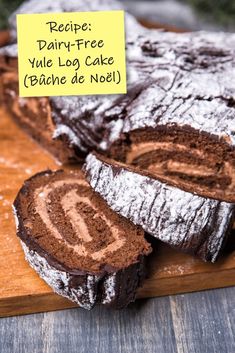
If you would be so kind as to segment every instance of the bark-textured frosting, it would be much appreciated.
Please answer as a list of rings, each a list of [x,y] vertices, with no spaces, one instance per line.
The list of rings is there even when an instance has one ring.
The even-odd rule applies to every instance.
[[[235,208],[234,204],[206,198],[190,193],[169,185],[146,174],[144,174],[132,167],[128,167],[123,164],[115,162],[95,154],[91,154],[87,157],[85,168],[87,179],[94,190],[100,194],[112,209],[121,215],[129,219],[134,223],[141,226],[146,232],[178,249],[195,254],[205,260],[214,262],[217,258],[223,246],[226,239],[235,215]]]
[[[141,128],[165,125],[176,125],[182,127],[189,126],[199,131],[203,131],[224,139],[228,144],[235,145],[234,97],[235,91],[235,35],[222,33],[207,33],[203,32],[179,34],[155,32],[139,38],[139,42],[135,47],[136,51],[130,49],[130,62],[135,61],[139,63],[140,69],[135,70],[144,78],[148,77],[148,81],[144,83],[135,99],[131,97],[129,101],[125,96],[125,104],[121,101],[119,106],[115,106],[113,110],[109,109],[106,113],[110,116],[124,116],[121,132],[129,132]],[[109,137],[108,144],[115,139]]]
[[[127,95],[109,98],[105,97],[51,97],[53,121],[56,127],[54,137],[65,136],[85,154],[92,149],[103,149],[111,157],[130,164],[138,165],[141,169],[151,171],[156,177],[163,175],[169,183],[180,186],[187,191],[193,190],[202,196],[216,198],[230,202],[235,202],[235,116],[235,36],[227,34],[196,33],[176,34],[153,31],[139,37],[137,41],[128,43],[127,48],[129,87]]]
[[[58,137],[64,134],[70,142],[86,153],[92,148],[104,150],[111,157],[127,163],[137,165],[142,169],[151,171],[156,177],[163,175],[169,183],[177,185],[188,191],[194,190],[200,195],[235,203],[235,118],[235,103],[234,99],[235,89],[235,38],[234,34],[214,33],[198,33],[176,34],[151,31],[140,36],[137,41],[128,43],[127,48],[129,86],[127,95],[109,98],[105,97],[85,97],[81,100],[77,97],[69,98],[65,97],[51,98],[53,109],[53,118],[56,128],[54,136]]]
[[[104,132],[104,120],[97,115],[90,113],[86,114],[87,109],[93,111],[101,104],[99,100],[111,107],[111,99],[106,97],[101,97],[97,98],[91,97],[84,99],[84,97],[52,97],[47,103],[46,111],[51,113],[47,118],[47,131],[45,131],[44,116],[42,109],[36,110],[36,106],[41,105],[36,101],[39,99],[23,99],[18,97],[18,76],[16,70],[13,74],[9,74],[10,68],[8,64],[10,58],[17,58],[17,44],[12,44],[0,49],[0,73],[6,73],[1,85],[5,102],[15,118],[19,125],[43,146],[49,150],[53,155],[63,163],[82,159],[91,150],[98,147]],[[108,10],[123,9],[123,5],[115,0],[108,2],[104,0],[66,1],[62,0],[38,2],[39,1],[30,0],[22,4],[10,18],[9,23],[12,30],[12,40],[16,41],[16,22],[15,17],[17,13],[38,13],[74,11],[85,11]],[[134,17],[126,13],[125,18],[126,29],[128,41],[133,41],[138,34],[144,32],[143,27],[138,24]],[[70,119],[74,122],[73,129],[70,126],[70,121],[67,120],[67,113],[70,114]],[[52,116],[57,122],[57,130],[52,124]],[[41,125],[34,122],[39,122],[40,118],[42,121]],[[38,120],[34,117],[38,114]],[[112,96],[112,99],[117,99]]]
[[[234,111],[233,101],[235,89],[234,81],[234,35],[225,33],[217,34],[206,33],[180,34],[165,33],[157,31],[150,31],[140,36],[137,40],[133,41],[128,37],[131,31],[127,31],[127,53],[129,93],[119,97],[107,97],[101,96],[95,97],[68,97],[50,98],[55,109],[54,120],[56,125],[55,136],[68,135],[69,140],[79,148],[86,149],[80,140],[80,120],[83,119],[96,121],[102,130],[106,130],[106,138],[102,140],[103,132],[93,146],[100,142],[100,147],[106,149],[122,134],[141,128],[175,124],[182,127],[190,126],[199,131],[204,131],[220,138],[224,138],[227,143],[234,145],[235,141],[234,132],[235,128],[233,119]],[[77,111],[71,116],[71,106]],[[73,139],[76,134],[77,140]],[[108,126],[103,124],[108,122]]]
[[[120,96],[51,97],[52,115],[55,124],[54,137],[58,139],[66,139],[74,154],[85,154],[93,148],[107,150],[121,137],[128,136],[135,130],[148,128],[157,129],[162,126],[169,128],[177,126],[188,134],[189,127],[197,132],[205,132],[221,144],[225,143],[234,149],[235,141],[234,99],[235,89],[235,35],[227,33],[208,33],[204,32],[179,34],[169,33],[153,30],[145,30],[137,24],[133,17],[127,14],[127,27],[126,31],[127,53],[128,94]],[[27,12],[54,11],[56,7],[63,11],[67,11],[70,6],[74,11],[76,6],[86,9],[99,9],[105,7],[112,8],[121,7],[119,5],[96,0],[70,4],[62,0],[38,5],[31,0],[16,12]],[[16,47],[5,49],[5,55],[13,55]]]
[[[88,146],[84,145],[81,131],[85,121],[95,123],[100,134],[94,141],[92,132],[90,135],[91,141],[95,149],[99,148],[105,151],[109,150],[118,139],[126,139],[130,144],[132,131],[148,129],[177,128],[182,130],[190,140],[192,133],[200,134],[204,132],[212,140],[221,145],[228,145],[234,152],[235,138],[235,122],[234,118],[235,108],[234,100],[235,88],[235,60],[234,49],[235,35],[231,34],[205,33],[176,34],[151,31],[141,35],[135,42],[129,41],[127,48],[128,94],[117,97],[84,97],[81,101],[79,97],[70,97],[50,98],[54,108],[53,119],[56,127],[54,136],[59,138],[63,134],[67,135],[69,141],[77,146],[78,150],[89,150]]]
[[[136,291],[144,275],[144,258],[151,250],[150,245],[145,241],[143,231],[111,210],[104,201],[91,189],[80,171],[74,172],[65,172],[61,171],[55,172],[47,171],[36,175],[24,183],[14,203],[14,208],[17,221],[17,233],[22,242],[26,257],[30,264],[49,285],[58,293],[65,296],[86,308],[90,309],[97,303],[109,304],[118,307],[124,306],[134,299]]]
[[[17,44],[10,44],[4,47],[0,48],[0,55],[4,57],[4,56],[10,58],[17,58],[18,56],[18,48]]]
[[[50,97],[48,104],[47,110],[51,112],[49,119],[53,118],[56,122],[56,127],[49,131],[50,137],[45,139],[41,134],[40,127],[34,124],[31,120],[33,120],[35,111],[31,112],[32,100],[22,99],[18,99],[18,76],[7,75],[5,80],[6,84],[5,91],[5,99],[10,110],[12,106],[17,107],[17,114],[13,113],[22,127],[39,142],[57,157],[61,162],[79,160],[85,156],[91,150],[98,149],[104,134],[106,121],[101,113],[105,109],[112,107],[112,102],[116,102],[117,96],[79,97]],[[12,37],[13,43],[16,39],[16,35],[15,31],[16,25],[15,17],[17,13],[37,13],[73,11],[88,11],[103,10],[122,9],[124,5],[115,1],[96,0],[74,1],[70,2],[62,0],[40,2],[31,0],[22,4],[11,17],[9,22],[12,30]],[[134,42],[136,37],[141,33],[145,33],[145,29],[138,23],[134,17],[125,12],[125,22],[127,39],[127,43]],[[13,44],[0,49],[0,67],[1,65],[1,56],[4,62],[9,60],[9,58],[17,58],[17,44]],[[56,150],[57,145],[65,147],[61,153]],[[53,137],[60,144],[52,142]],[[31,125],[35,125],[35,130],[34,132]],[[41,110],[36,113],[41,116]],[[5,71],[7,71],[6,65],[4,64]],[[101,110],[97,109],[101,106]]]

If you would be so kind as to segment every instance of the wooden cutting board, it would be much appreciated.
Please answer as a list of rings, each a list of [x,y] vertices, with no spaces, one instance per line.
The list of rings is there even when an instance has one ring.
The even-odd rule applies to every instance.
[[[15,124],[4,110],[0,108],[0,317],[68,308],[77,306],[67,300],[54,294],[51,289],[47,286],[29,266],[24,259],[23,251],[15,234],[15,226],[11,208],[12,203],[23,181],[32,175],[48,168],[55,169],[59,168],[51,156],[21,131]],[[235,241],[231,240],[230,252],[216,264],[206,264],[195,258],[175,251],[156,241],[156,249],[149,262],[150,274],[143,287],[138,291],[138,297],[152,297],[207,289],[235,285],[235,250]]]

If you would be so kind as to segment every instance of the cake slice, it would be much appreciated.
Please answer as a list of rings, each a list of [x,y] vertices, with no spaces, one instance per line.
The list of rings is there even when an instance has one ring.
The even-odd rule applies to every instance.
[[[103,304],[112,306],[116,308],[122,308],[135,299],[136,290],[140,285],[145,276],[145,258],[151,251],[151,247],[144,237],[144,232],[129,221],[115,213],[107,206],[106,202],[91,189],[80,170],[72,172],[59,171],[55,172],[49,171],[42,172],[27,180],[19,192],[14,203],[14,212],[16,217],[17,231],[27,260],[35,270],[52,288],[55,292],[77,303],[86,309],[90,309],[96,304]]]
[[[211,198],[201,196],[171,185],[162,177],[157,178],[151,174],[130,166],[109,159],[95,153],[88,155],[86,161],[85,170],[87,179],[94,190],[99,193],[112,209],[121,215],[132,221],[135,225],[140,225],[146,232],[177,249],[196,255],[207,261],[216,261],[225,243],[235,217],[235,204],[226,202]]]

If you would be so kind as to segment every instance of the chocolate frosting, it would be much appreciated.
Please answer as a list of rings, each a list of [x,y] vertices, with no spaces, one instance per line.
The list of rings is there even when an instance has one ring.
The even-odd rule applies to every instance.
[[[219,142],[228,144],[234,148],[235,142],[234,98],[235,86],[235,53],[233,44],[235,40],[235,35],[224,33],[207,33],[203,32],[179,34],[165,33],[156,31],[143,34],[134,42],[127,42],[128,94],[118,97],[99,97],[93,98],[87,97],[82,100],[83,109],[76,109],[76,116],[71,115],[70,103],[75,107],[80,105],[80,98],[61,97],[57,99],[50,98],[54,109],[55,134],[56,138],[63,133],[67,134],[71,144],[76,144],[81,150],[81,131],[83,124],[79,122],[85,120],[96,122],[97,129],[102,131],[95,143],[93,148],[106,150],[125,133],[127,135],[138,129],[178,126],[184,130],[187,135],[192,128],[195,132],[204,132]],[[74,142],[73,134],[79,138]],[[68,127],[67,132],[64,127]]]
[[[205,132],[221,143],[226,143],[234,148],[235,142],[234,98],[235,86],[235,35],[227,33],[213,33],[201,32],[177,34],[153,30],[145,30],[127,13],[126,29],[128,93],[121,96],[51,97],[52,115],[55,124],[54,139],[67,138],[69,148],[74,148],[74,153],[80,153],[84,155],[93,149],[108,150],[112,144],[125,134],[128,135],[138,129],[178,126],[184,129],[187,135],[189,128],[199,132]],[[69,4],[61,0],[43,4],[37,5],[35,0],[31,0],[18,9],[18,13],[54,11],[56,6],[58,11],[77,10],[82,6],[84,10],[95,9],[101,9],[106,6],[105,2],[100,0]],[[15,55],[16,47],[3,49],[3,55]],[[120,8],[120,4],[109,2],[108,8]],[[15,21],[10,20],[13,30]]]
[[[231,203],[227,203],[193,194],[169,185],[137,170],[120,163],[115,162],[95,154],[91,154],[87,157],[85,168],[87,179],[94,190],[100,194],[112,209],[130,220],[135,224],[142,226],[142,228],[153,236],[174,247],[183,251],[189,252],[199,256],[204,260],[214,262],[219,255],[226,239],[235,216],[235,205]]]
[[[72,172],[57,171],[57,172],[46,171],[38,174],[28,180],[20,190],[14,204],[14,210],[17,228],[17,234],[21,240],[26,259],[36,271],[53,289],[57,293],[77,303],[86,309],[90,309],[97,304],[102,304],[120,308],[125,307],[129,302],[134,300],[137,289],[141,284],[145,276],[145,256],[151,252],[150,244],[145,241],[144,232],[109,209],[104,201],[96,194],[91,189],[80,171]]]

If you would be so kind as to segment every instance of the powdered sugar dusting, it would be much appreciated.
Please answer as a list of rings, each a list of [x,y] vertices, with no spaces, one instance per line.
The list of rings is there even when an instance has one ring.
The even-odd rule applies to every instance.
[[[121,108],[120,116],[125,114],[122,132],[115,126],[111,126],[110,136],[106,144],[107,148],[116,140],[115,133],[119,131],[119,136],[123,132],[128,133],[136,129],[142,128],[176,124],[180,126],[188,125],[199,131],[204,131],[225,138],[228,143],[235,144],[234,98],[235,88],[235,35],[223,33],[208,33],[204,32],[180,34],[152,31],[139,37],[135,44],[130,46],[127,51],[129,69],[136,71],[139,79],[135,82],[144,81],[143,88],[133,101],[132,97],[119,104]],[[115,115],[117,105],[107,112],[110,116]]]
[[[67,126],[63,124],[59,124],[53,134],[53,139],[55,139],[64,135],[67,136],[71,144],[75,145],[80,147],[81,150],[83,150],[83,147],[80,141],[80,140],[73,131],[72,129]]]
[[[1,56],[5,56],[15,58],[19,57],[18,56],[18,48],[17,44],[10,44],[12,45],[8,45],[4,47],[0,48],[0,54]]]
[[[15,209],[14,205],[12,205],[13,213],[15,219],[16,231],[18,231],[19,225],[19,221],[16,208]]]
[[[212,261],[215,261],[221,247],[224,236],[234,217],[234,205],[232,204],[198,196],[174,187],[169,186],[157,180],[128,170],[124,168],[114,168],[110,165],[101,161],[95,156],[91,154],[87,157],[85,168],[88,180],[93,189],[101,195],[112,209],[127,218],[131,220],[134,224],[141,225],[146,232],[171,245],[182,248],[194,238],[200,239],[205,234],[209,234],[206,240],[207,246],[207,251],[210,255]],[[195,251],[199,251],[198,244],[201,244],[199,239]],[[204,241],[201,246],[205,245]]]
[[[121,96],[104,96],[76,98],[61,97],[60,101],[51,98],[57,112],[54,116],[55,123],[68,125],[80,139],[78,147],[88,150],[100,148],[106,150],[124,133],[130,133],[134,130],[148,127],[169,126],[176,125],[182,127],[189,126],[198,131],[203,131],[221,138],[227,143],[235,145],[234,95],[235,91],[235,50],[233,44],[235,40],[235,35],[223,33],[219,34],[202,32],[179,34],[156,31],[145,31],[138,36],[135,41],[128,40],[129,35],[127,32],[127,60],[128,94]],[[82,137],[85,133],[89,140],[88,144]],[[95,135],[94,131],[101,131],[100,135]],[[86,133],[83,127],[86,122]]]
[[[119,139],[122,133],[128,133],[140,128],[177,125],[182,127],[189,126],[199,131],[204,131],[223,139],[227,143],[235,145],[234,95],[235,91],[235,35],[224,33],[208,33],[204,32],[179,34],[143,29],[131,15],[126,16],[128,94],[123,96],[71,97],[51,97],[53,119],[56,125],[54,136],[59,139],[62,135],[66,135],[71,145],[86,153],[93,149],[108,149],[112,143]],[[44,2],[39,4],[36,0],[30,0],[18,9],[17,13],[74,11],[111,9],[122,8],[120,4],[114,1],[108,3],[102,0],[88,0],[81,3],[75,1],[69,2],[62,0]],[[10,22],[13,29],[15,28],[15,13],[11,18]],[[130,91],[137,90],[138,94],[134,95]],[[141,88],[137,89],[140,84]]]
[[[109,304],[115,297],[116,275],[116,273],[112,274],[114,275],[110,275],[105,279],[104,284],[104,293],[103,297],[102,304]]]
[[[20,241],[25,254],[26,259],[30,265],[40,276],[56,293],[65,297],[78,304],[82,307],[89,310],[94,306],[97,300],[97,285],[101,278],[100,276],[91,275],[83,276],[87,278],[83,284],[79,285],[75,288],[70,286],[70,282],[74,276],[64,271],[59,270],[49,264],[44,257],[40,256],[37,252],[30,250],[29,249],[24,242]],[[116,273],[108,276],[104,281],[104,294],[102,304],[108,304],[115,298],[116,294],[115,290],[116,280]]]
[[[76,286],[76,288],[70,288],[70,282],[73,278],[73,276],[64,271],[59,270],[49,264],[44,257],[40,256],[37,252],[31,250],[26,246],[24,242],[21,242],[25,255],[26,259],[30,265],[39,275],[56,293],[65,297],[78,304],[82,307],[89,310],[94,306],[96,299],[96,290],[95,292],[96,284],[101,277],[88,275],[86,281],[81,284]]]

